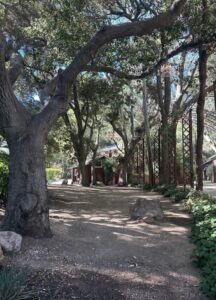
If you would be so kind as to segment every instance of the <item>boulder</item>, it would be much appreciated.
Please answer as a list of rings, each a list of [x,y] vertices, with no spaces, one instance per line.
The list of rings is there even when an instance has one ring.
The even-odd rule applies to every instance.
[[[62,184],[63,185],[67,185],[68,184],[68,180],[67,179],[63,179]]]
[[[10,231],[0,231],[0,246],[3,250],[5,252],[16,252],[20,251],[21,247],[22,240],[22,236],[14,232]]]
[[[157,220],[161,220],[163,217],[163,212],[159,200],[143,199],[138,198],[135,203],[131,208],[130,212],[131,220],[139,220],[143,219],[144,221],[152,218]]]
[[[0,245],[0,267],[3,263],[4,259],[4,257],[3,251]]]

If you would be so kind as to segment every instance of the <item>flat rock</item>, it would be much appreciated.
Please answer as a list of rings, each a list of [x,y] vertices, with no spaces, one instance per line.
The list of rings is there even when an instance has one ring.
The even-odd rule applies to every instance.
[[[0,231],[0,246],[4,252],[16,252],[20,251],[21,247],[22,240],[22,236],[14,232],[10,231]]]
[[[135,203],[131,208],[130,210],[130,214],[131,220],[137,220],[144,219],[144,221],[149,219],[153,219],[160,220],[163,218],[163,212],[159,200],[144,199],[138,198]]]

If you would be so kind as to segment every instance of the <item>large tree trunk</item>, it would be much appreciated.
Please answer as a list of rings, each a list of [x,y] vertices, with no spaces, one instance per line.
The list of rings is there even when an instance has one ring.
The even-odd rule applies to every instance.
[[[23,140],[11,142],[9,143],[10,153],[10,167],[9,187],[8,200],[5,218],[2,226],[4,230],[9,230],[14,231],[23,235],[27,235],[35,237],[50,237],[51,235],[49,220],[49,212],[47,200],[47,191],[45,170],[43,148],[42,143],[38,143],[38,139],[34,136],[27,135]]]
[[[85,187],[89,187],[90,185],[89,178],[87,170],[85,163],[85,160],[81,160],[83,161],[79,161],[79,167],[81,175],[81,185]]]
[[[135,164],[134,156],[132,155],[131,159],[130,160],[127,165],[127,184],[131,184],[133,180],[133,171],[132,173],[133,167]]]
[[[128,169],[128,163],[127,159],[122,159],[121,166],[122,164],[122,172],[123,186],[127,186],[128,184],[128,175],[127,177],[128,173],[127,175]]]

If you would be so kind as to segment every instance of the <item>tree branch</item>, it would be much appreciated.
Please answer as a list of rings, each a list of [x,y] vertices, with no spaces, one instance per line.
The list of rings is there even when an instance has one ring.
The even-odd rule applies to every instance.
[[[21,56],[17,54],[12,58],[11,63],[10,69],[8,71],[9,80],[10,80],[12,87],[16,81],[21,74],[24,66],[22,57]]]
[[[48,104],[39,114],[40,121],[44,120],[47,127],[50,127],[53,122],[58,116],[60,111],[67,109],[68,94],[71,86],[79,73],[84,70],[86,66],[95,56],[99,48],[100,48],[105,44],[115,39],[123,38],[133,36],[141,36],[151,34],[155,30],[160,30],[166,28],[174,23],[176,19],[180,14],[184,5],[187,0],[178,0],[173,3],[171,8],[166,12],[144,21],[139,21],[131,23],[125,23],[117,25],[106,26],[96,33],[92,39],[83,47],[75,57],[71,63],[65,70],[61,72],[61,76],[58,76],[57,87],[54,95],[52,100]]]

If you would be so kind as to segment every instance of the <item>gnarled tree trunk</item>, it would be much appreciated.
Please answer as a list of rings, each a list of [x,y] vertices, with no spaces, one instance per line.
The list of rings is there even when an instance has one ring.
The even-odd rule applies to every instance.
[[[49,96],[52,100],[38,113],[34,116],[17,100],[13,92],[12,85],[16,80],[13,75],[16,75],[15,69],[7,70],[5,64],[5,46],[6,40],[2,32],[0,35],[0,127],[7,138],[11,154],[10,165],[9,199],[3,226],[5,229],[14,230],[23,234],[40,237],[50,235],[46,185],[43,152],[43,146],[44,140],[38,143],[39,138],[46,135],[57,118],[59,116],[67,111],[69,98],[70,89],[75,80],[78,75],[95,56],[98,50],[107,43],[115,39],[133,36],[140,36],[150,34],[156,29],[162,29],[174,23],[178,15],[179,15],[186,0],[177,0],[171,8],[171,9],[164,13],[147,20],[133,23],[127,23],[110,26],[104,26],[78,53],[73,60],[65,70],[60,72],[45,88],[41,97],[42,103]],[[33,123],[37,123],[32,132],[28,130],[29,126]]]
[[[9,164],[10,172],[9,183],[8,200],[5,218],[2,226],[4,230],[11,230],[22,234],[23,235],[30,235],[36,237],[47,237],[51,236],[49,221],[49,212],[47,200],[47,191],[45,169],[44,161],[43,146],[41,142],[38,143],[37,137],[33,135],[28,135],[19,141],[16,140],[9,143],[10,153],[10,166]]]

